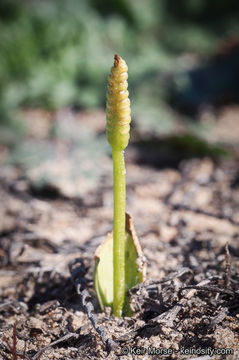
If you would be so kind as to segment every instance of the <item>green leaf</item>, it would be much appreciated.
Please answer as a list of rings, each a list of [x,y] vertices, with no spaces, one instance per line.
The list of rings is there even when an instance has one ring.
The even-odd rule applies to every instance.
[[[107,235],[105,240],[97,249],[95,253],[95,258],[94,281],[97,297],[102,311],[107,306],[113,307],[113,231]],[[125,253],[125,281],[126,289],[129,289],[145,280],[146,267],[143,261],[143,255],[141,247],[134,228],[132,219],[130,215],[126,213]],[[130,307],[130,300],[126,292],[125,302],[124,304],[123,315],[129,316],[133,313]]]

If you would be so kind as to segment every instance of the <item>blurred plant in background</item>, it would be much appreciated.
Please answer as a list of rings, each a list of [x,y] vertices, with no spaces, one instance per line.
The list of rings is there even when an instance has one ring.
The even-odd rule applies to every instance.
[[[194,0],[190,1],[182,0],[174,2],[151,0],[146,1],[118,0],[113,2],[106,0],[80,0],[48,0],[36,1],[2,0],[0,7],[1,18],[0,29],[1,53],[0,58],[1,91],[0,96],[2,114],[19,106],[40,106],[52,108],[75,106],[86,108],[104,105],[104,95],[105,79],[112,54],[117,51],[127,58],[129,65],[133,63],[131,81],[134,91],[135,101],[145,97],[156,103],[163,101],[167,95],[167,84],[164,74],[175,73],[176,66],[179,71],[184,65],[178,60],[180,55],[193,52],[195,56],[206,55],[215,50],[222,38],[237,30],[239,5],[237,1],[231,0],[226,3],[218,3],[218,1]],[[5,119],[2,115],[1,122]]]
[[[142,132],[150,132],[167,135],[174,131],[177,119],[175,109],[190,102],[193,96],[202,95],[195,85],[193,71],[204,61],[215,53],[223,40],[236,35],[239,29],[238,19],[239,5],[238,0],[230,0],[224,2],[201,0],[179,0],[175,2],[152,0],[117,0],[113,1],[105,0],[2,0],[0,4],[0,41],[1,45],[0,58],[0,143],[11,145],[16,144],[24,132],[23,124],[20,120],[22,113],[18,110],[30,108],[42,108],[52,111],[67,107],[79,110],[104,108],[106,80],[113,53],[120,53],[127,61],[130,71],[130,90],[132,102],[132,111],[134,118]],[[188,117],[183,116],[182,120],[187,127],[187,131],[204,134],[208,131],[190,121]],[[210,79],[210,74],[205,73],[203,78]],[[215,83],[218,89],[218,81],[211,80]],[[233,88],[234,93],[239,89]],[[217,77],[216,71],[213,78]]]

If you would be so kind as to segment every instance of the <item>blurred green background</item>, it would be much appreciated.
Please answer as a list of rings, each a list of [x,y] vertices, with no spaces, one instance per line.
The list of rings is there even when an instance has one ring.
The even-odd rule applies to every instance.
[[[134,103],[146,110],[149,106],[158,107],[168,98],[172,77],[183,85],[186,79],[177,75],[199,59],[214,53],[218,48],[222,40],[236,34],[239,29],[238,17],[239,13],[239,4],[237,0],[230,0],[226,2],[214,0],[181,0],[174,2],[163,0],[107,0],[27,0],[2,0],[0,7],[1,20],[0,27],[0,68],[1,86],[0,90],[1,124],[8,113],[20,107],[34,106],[55,109],[66,106],[73,106],[81,108],[103,107],[105,100],[106,77],[112,63],[113,53],[119,53],[128,62],[130,74],[130,87]],[[186,53],[190,56],[182,58]]]
[[[70,109],[74,112],[105,108],[106,79],[113,62],[113,55],[118,52],[127,62],[129,69],[129,88],[131,96],[133,120],[137,127],[145,134],[173,135],[181,129],[182,133],[199,136],[207,140],[220,141],[220,136],[208,136],[210,126],[216,123],[210,111],[209,121],[201,121],[201,109],[215,108],[229,102],[234,104],[238,102],[239,84],[238,58],[239,30],[239,0],[220,1],[216,0],[179,0],[175,1],[157,0],[20,0],[2,0],[0,4],[0,134],[0,143],[14,147],[21,136],[26,136],[23,109],[43,109],[51,113],[53,119],[59,109]],[[54,120],[49,130],[49,136],[55,137],[60,133]],[[21,153],[17,147],[18,162]],[[194,140],[190,137],[192,145]],[[29,152],[26,148],[24,154]],[[188,147],[188,135],[186,143]]]

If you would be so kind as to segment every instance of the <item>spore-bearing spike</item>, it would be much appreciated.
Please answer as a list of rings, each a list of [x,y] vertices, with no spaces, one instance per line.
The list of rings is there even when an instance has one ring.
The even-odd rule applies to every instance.
[[[129,138],[131,115],[130,106],[129,93],[127,89],[128,85],[127,78],[128,80],[128,68],[124,60],[120,56],[116,54],[114,58],[114,65],[111,70],[108,80],[107,103],[107,107],[106,111],[107,115],[107,123],[106,128],[107,138],[112,148],[120,150],[124,150],[128,144]]]

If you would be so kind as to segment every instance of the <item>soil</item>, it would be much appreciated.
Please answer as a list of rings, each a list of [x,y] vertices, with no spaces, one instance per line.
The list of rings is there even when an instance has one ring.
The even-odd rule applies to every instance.
[[[99,308],[93,288],[92,274],[94,252],[112,227],[112,175],[103,176],[95,188],[90,190],[85,197],[68,197],[50,186],[40,190],[34,188],[28,178],[24,177],[21,168],[11,167],[1,174],[0,191],[0,337],[0,349],[1,359],[112,359],[202,359],[239,359],[239,169],[238,156],[216,161],[206,157],[182,160],[177,166],[160,168],[141,163],[136,148],[132,145],[127,152],[127,211],[132,215],[137,234],[140,239],[147,264],[147,279],[145,283],[130,290],[132,307],[135,311],[134,317],[117,319],[112,316],[108,308],[103,314]]]

